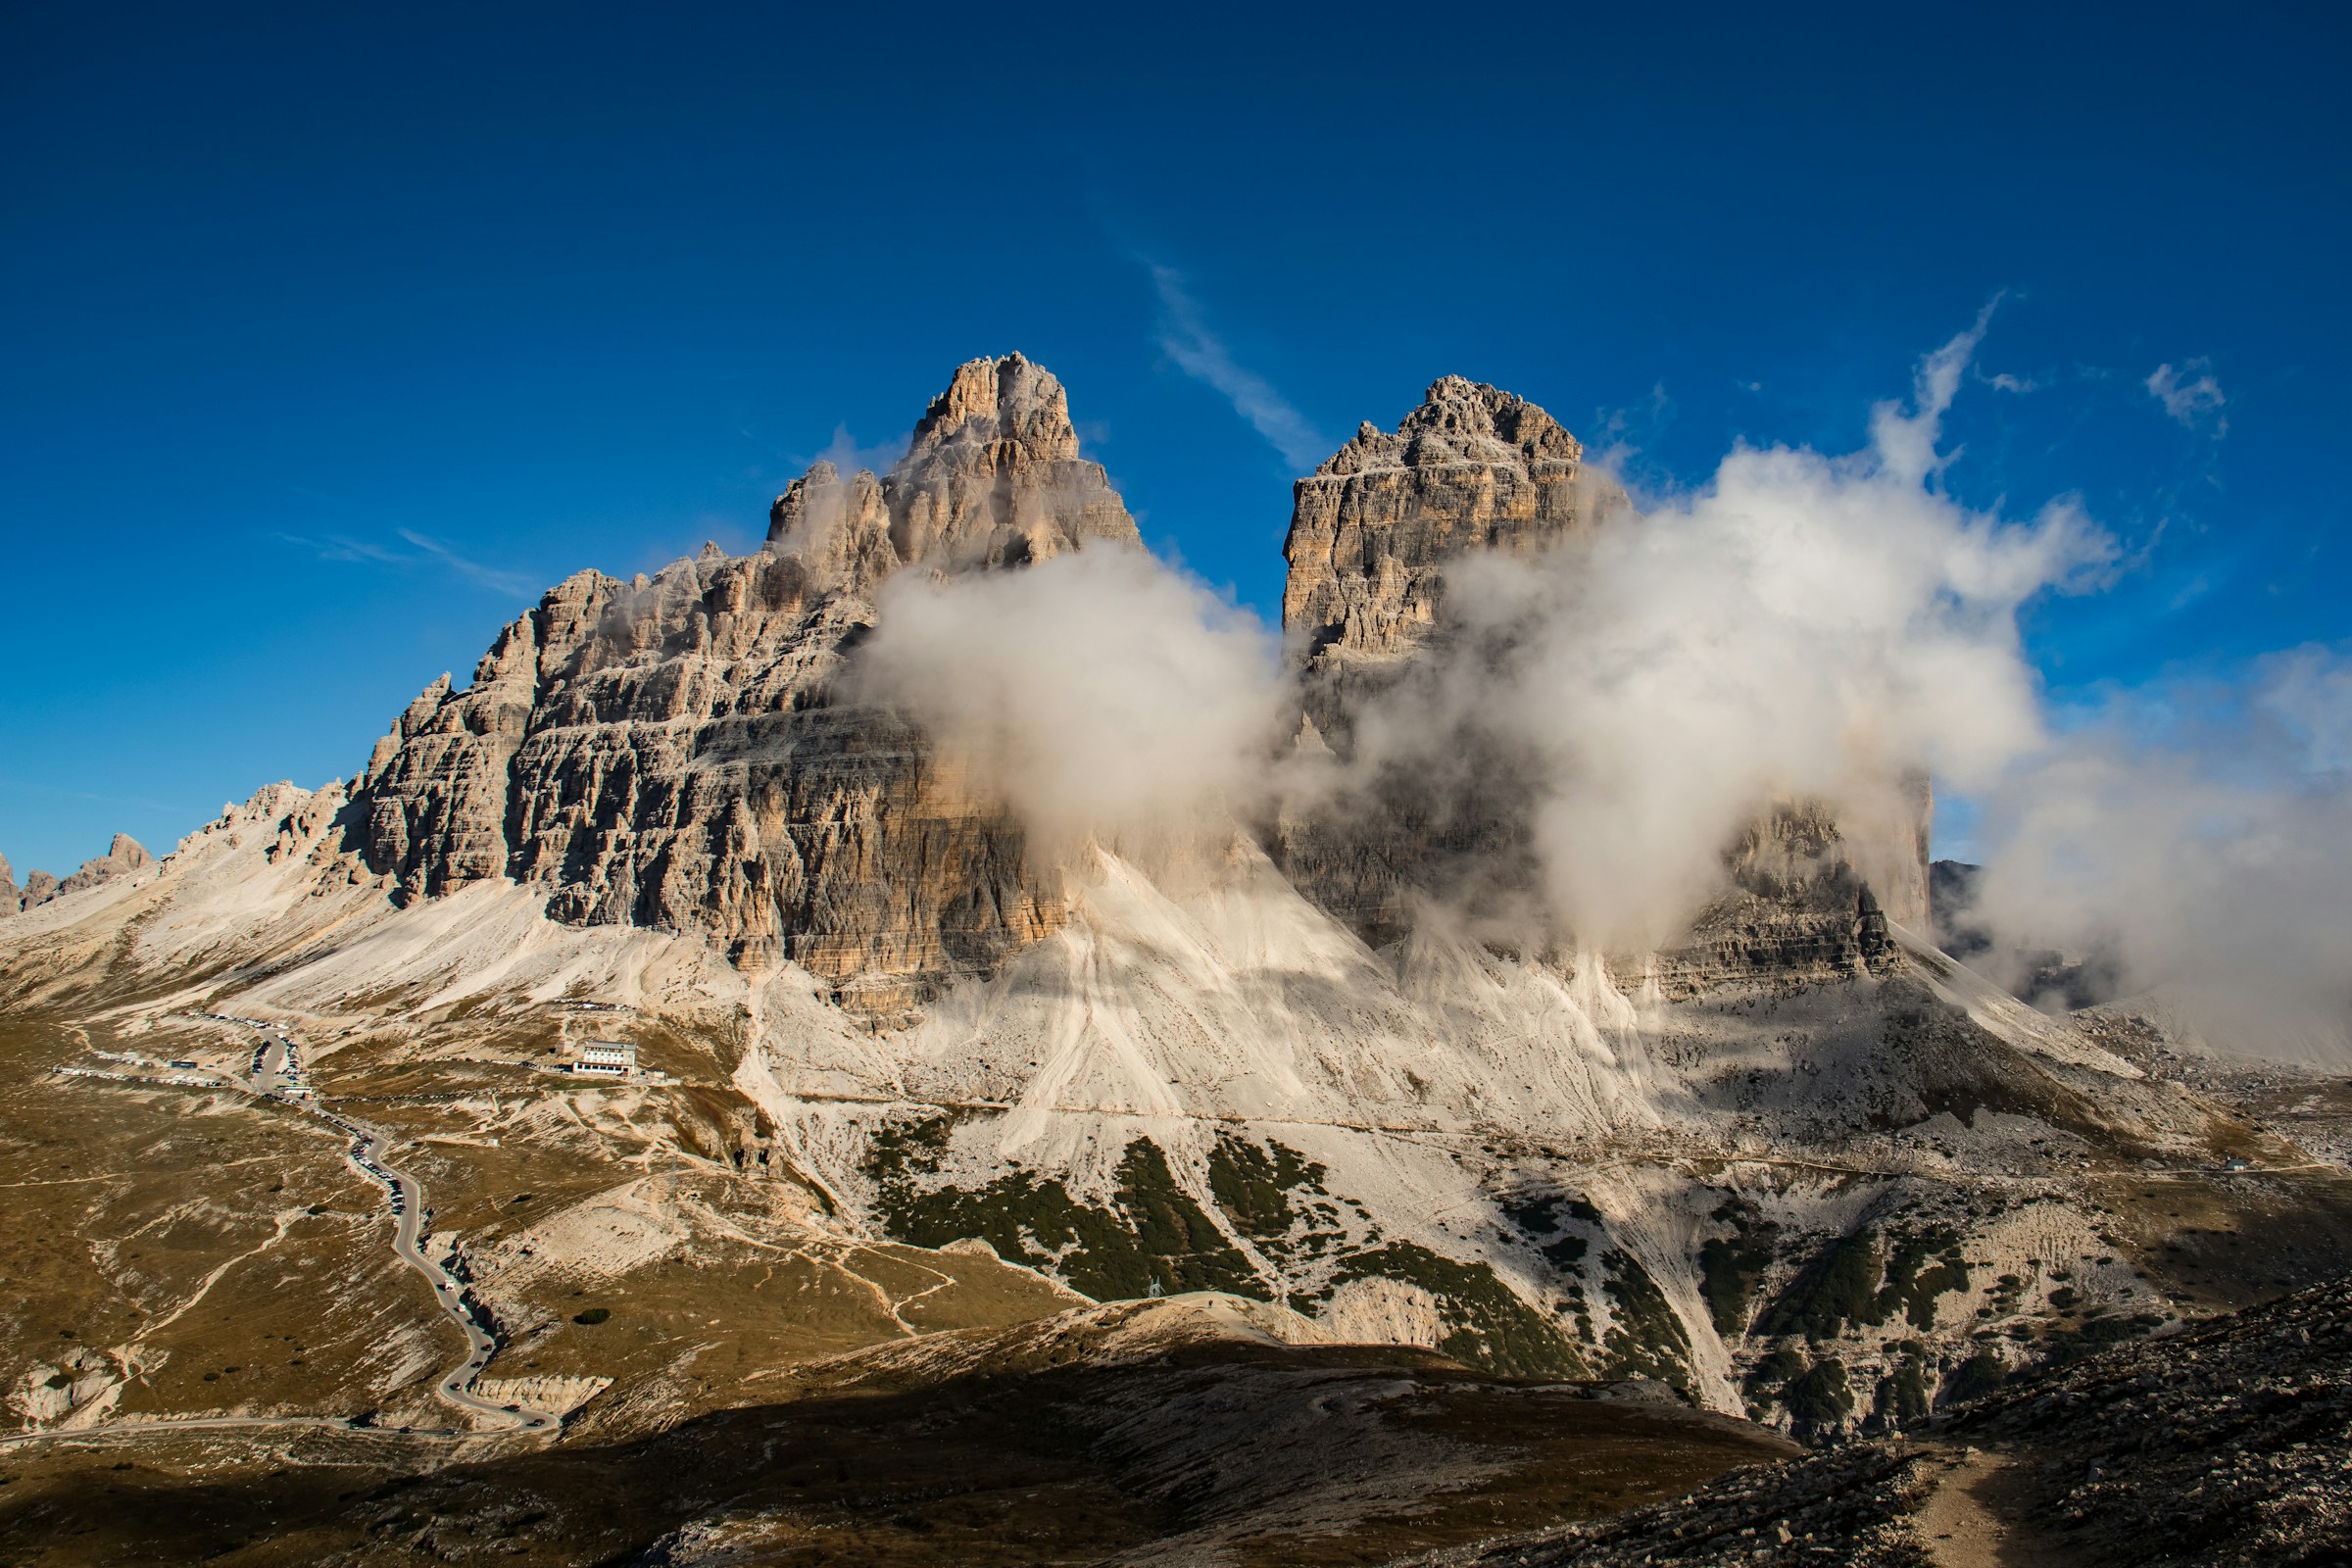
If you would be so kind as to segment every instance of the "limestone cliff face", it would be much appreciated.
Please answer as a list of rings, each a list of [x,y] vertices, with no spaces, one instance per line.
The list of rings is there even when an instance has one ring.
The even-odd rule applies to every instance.
[[[1285,628],[1324,666],[1348,657],[1407,654],[1438,626],[1446,563],[1474,551],[1537,551],[1597,518],[1628,510],[1624,493],[1612,480],[1584,468],[1581,444],[1543,410],[1507,392],[1451,375],[1436,382],[1395,432],[1383,432],[1367,421],[1347,445],[1295,486],[1295,512],[1286,546]]]
[[[1541,408],[1493,387],[1451,376],[1439,380],[1393,433],[1368,424],[1297,488],[1286,553],[1285,633],[1302,656],[1300,746],[1348,752],[1366,708],[1426,671],[1457,635],[1446,604],[1447,568],[1473,553],[1537,554],[1587,528],[1641,526],[1621,486],[1583,466],[1581,444]],[[1339,805],[1286,816],[1276,831],[1279,863],[1305,894],[1378,945],[1405,935],[1423,899],[1437,898],[1518,944],[1543,922],[1528,812],[1537,793],[1527,760],[1476,733],[1464,733],[1445,758],[1383,770]],[[1725,853],[1730,891],[1702,913],[1685,946],[1661,957],[1662,982],[1686,989],[1728,977],[1844,973],[1893,963],[1887,919],[1925,930],[1928,800],[1925,778],[1909,783],[1910,803],[1859,840],[1820,802],[1787,802],[1768,810]]]
[[[1294,488],[1294,516],[1286,542],[1285,634],[1300,655],[1301,744],[1351,753],[1354,723],[1367,707],[1428,666],[1418,656],[1450,638],[1445,612],[1446,568],[1473,552],[1534,554],[1577,531],[1631,511],[1621,487],[1584,466],[1581,444],[1541,408],[1494,387],[1449,375],[1437,381],[1393,433],[1364,422],[1352,439]],[[1469,735],[1443,779],[1416,768],[1383,772],[1341,808],[1286,817],[1277,830],[1280,862],[1303,892],[1378,946],[1404,936],[1424,896],[1521,924],[1535,903],[1526,817],[1534,793],[1520,763]]]
[[[377,747],[354,800],[351,821],[367,862],[412,898],[501,875],[547,888],[549,915],[573,924],[623,923],[710,935],[737,963],[757,970],[788,957],[831,983],[836,999],[880,1018],[896,1017],[956,976],[987,971],[1004,953],[1056,929],[1063,917],[1057,883],[1029,863],[1018,825],[935,758],[920,734],[894,714],[844,698],[838,681],[874,617],[873,593],[892,572],[912,565],[945,571],[1002,569],[1086,547],[1141,547],[1134,524],[1098,466],[1080,459],[1060,384],[1019,356],[965,365],[916,428],[907,456],[883,477],[817,465],[776,501],[766,549],[747,558],[707,551],[632,583],[590,571],[570,577],[501,633],[465,691],[429,686]]]
[[[1063,390],[1055,377],[1017,355],[963,365],[915,429],[907,458],[881,479],[863,471],[844,480],[830,464],[819,463],[778,498],[772,511],[767,547],[802,556],[824,581],[863,593],[902,565],[918,563],[946,570],[1015,565],[1042,561],[1096,541],[1140,545],[1134,522],[1099,466],[1081,459]]]
[[[765,549],[739,559],[715,550],[627,583],[591,571],[569,578],[501,632],[463,692],[443,678],[421,694],[377,746],[345,816],[366,863],[409,899],[500,877],[542,888],[554,919],[706,934],[747,969],[796,961],[871,1018],[898,1019],[956,977],[982,973],[1064,921],[1058,876],[1031,864],[1020,829],[901,718],[844,695],[880,588],[895,572],[1010,570],[1078,549],[1140,547],[1135,524],[1098,466],[1081,458],[1060,384],[1018,355],[964,365],[922,416],[906,457],[884,476],[816,465],[775,501]],[[1494,388],[1447,376],[1393,433],[1366,428],[1296,489],[1285,625],[1302,651],[1300,745],[1350,748],[1356,715],[1448,645],[1446,571],[1468,554],[1540,552],[1583,528],[1640,525],[1621,488],[1584,467],[1580,444],[1540,408]],[[1524,935],[1541,911],[1527,812],[1537,794],[1523,761],[1474,738],[1443,770],[1392,769],[1341,807],[1282,820],[1274,837],[1279,862],[1302,891],[1377,944],[1404,936],[1428,896]],[[1853,971],[1886,958],[1887,917],[1914,925],[1924,910],[1924,796],[1911,838],[1882,832],[1863,843],[1814,803],[1784,805],[1726,852],[1734,888],[1664,966],[1666,983],[1697,985],[1722,974]]]

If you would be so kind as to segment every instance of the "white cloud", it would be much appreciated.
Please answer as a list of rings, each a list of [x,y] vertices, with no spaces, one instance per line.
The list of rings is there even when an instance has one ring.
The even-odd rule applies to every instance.
[[[321,560],[401,568],[437,565],[477,586],[504,595],[536,598],[545,584],[525,574],[493,567],[463,556],[440,541],[409,528],[398,528],[398,536],[422,554],[413,554],[339,534],[328,534],[316,538],[281,532],[273,537],[315,553]]]
[[[841,476],[847,477],[859,471],[886,474],[904,458],[908,448],[909,437],[905,435],[870,446],[862,446],[856,442],[844,421],[838,424],[827,447],[808,462],[811,466],[817,462],[831,463]]]
[[[2344,651],[2311,647],[2262,659],[2235,678],[2175,678],[2102,693],[2047,745],[2021,760],[1986,800],[1983,831],[1989,846],[1978,915],[2013,951],[2051,948],[2106,960],[2126,993],[2154,992],[2153,1003],[2221,1049],[2352,1063],[2352,660]]]
[[[1309,471],[1336,447],[1320,433],[1259,374],[1236,363],[1227,345],[1208,328],[1197,302],[1189,296],[1180,273],[1154,263],[1149,268],[1163,310],[1158,329],[1158,345],[1185,373],[1207,384],[1225,396],[1239,414],[1300,473]]]
[[[2228,402],[2206,359],[2195,359],[2179,369],[2169,363],[2161,365],[2142,382],[2150,395],[2163,405],[2167,416],[2186,428],[2196,429],[2211,417],[2216,435],[2227,432],[2227,418],[2220,413]]]
[[[1937,428],[1984,323],[1922,361],[1911,403],[1878,406],[1867,450],[1839,458],[1792,448],[1735,449],[1706,486],[1620,523],[1579,534],[1540,559],[1496,556],[1467,560],[1448,573],[1447,608],[1464,634],[1444,644],[1429,680],[1400,688],[1358,728],[1367,764],[1441,773],[1450,758],[1486,751],[1528,760],[1537,851],[1553,914],[1584,945],[1638,949],[1669,943],[1723,882],[1722,852],[1739,831],[1775,801],[1810,796],[1836,801],[1850,819],[1900,820],[1906,775],[1921,768],[1984,783],[2042,740],[2035,681],[2016,629],[2019,608],[2045,589],[2083,586],[2113,555],[2113,543],[2073,506],[2059,503],[2023,521],[1968,510],[1938,491]]]
[[[898,576],[886,587],[861,680],[934,731],[979,782],[1017,808],[1047,855],[1095,836],[1113,842],[1179,837],[1198,820],[1262,819],[1281,803],[1346,811],[1375,777],[1406,777],[1446,805],[1521,788],[1544,898],[1563,936],[1594,948],[1665,946],[1724,884],[1724,847],[1773,802],[1810,796],[1833,802],[1849,827],[1902,812],[1904,780],[1921,767],[1972,798],[1986,858],[1984,913],[2015,938],[2107,953],[2130,983],[2186,997],[2217,1045],[2276,1053],[2343,1038],[2352,1008],[2352,654],[2313,648],[2269,660],[2236,683],[2172,683],[2052,714],[2021,640],[2018,614],[2036,595],[2093,587],[2114,567],[2116,543],[2070,502],[2020,518],[1965,507],[1946,493],[1940,429],[1984,322],[1921,361],[1910,400],[1876,407],[1863,451],[1735,448],[1705,485],[1572,537],[1545,555],[1463,559],[1446,578],[1447,630],[1409,679],[1360,712],[1348,765],[1276,766],[1296,710],[1270,628],[1142,551],[1092,550],[1016,572]]]
[[[943,742],[947,755],[1019,811],[1044,854],[1060,854],[1091,836],[1113,842],[1180,833],[1202,812],[1246,811],[1259,794],[1286,705],[1277,637],[1255,617],[1138,549],[1095,548],[1020,570],[947,576],[901,572],[882,591],[874,634],[862,653],[858,677],[868,694],[915,717]]]
[[[463,577],[483,587],[499,593],[536,598],[544,585],[526,575],[489,566],[460,555],[443,543],[411,529],[398,529],[400,537]]]

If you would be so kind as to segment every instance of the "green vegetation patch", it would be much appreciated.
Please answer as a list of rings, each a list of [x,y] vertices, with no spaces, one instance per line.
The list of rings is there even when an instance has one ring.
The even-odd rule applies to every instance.
[[[880,1208],[892,1237],[931,1249],[967,1237],[984,1240],[1003,1257],[1039,1266],[1100,1301],[1146,1297],[1155,1284],[1164,1293],[1213,1289],[1265,1300],[1269,1295],[1247,1261],[1193,1200],[1177,1186],[1162,1151],[1149,1138],[1129,1143],[1115,1171],[1118,1183],[1109,1207],[1078,1202],[1059,1180],[1016,1169],[978,1189],[920,1186],[920,1178],[937,1173],[955,1120],[944,1115],[881,1130],[873,1141],[866,1167],[881,1191]]]
[[[1788,1383],[1804,1373],[1808,1365],[1806,1358],[1794,1349],[1784,1347],[1775,1348],[1757,1361],[1743,1380],[1743,1386],[1748,1393],[1765,1400],[1776,1400]]]
[[[1856,1404],[1843,1361],[1833,1357],[1821,1361],[1788,1387],[1783,1399],[1793,1429],[1800,1436],[1815,1437],[1837,1432],[1853,1412]]]
[[[1635,1256],[1614,1249],[1601,1258],[1606,1272],[1603,1288],[1612,1302],[1612,1322],[1604,1338],[1605,1372],[1612,1377],[1644,1376],[1666,1383],[1688,1396],[1690,1391],[1688,1361],[1690,1343],[1687,1329],[1651,1276]]]
[[[1258,1241],[1286,1238],[1298,1217],[1312,1220],[1312,1211],[1295,1215],[1291,1196],[1295,1192],[1323,1195],[1326,1168],[1273,1140],[1264,1147],[1225,1132],[1219,1134],[1209,1155],[1208,1172],[1212,1196],[1243,1233]]]
[[[1838,1240],[1788,1284],[1759,1321],[1756,1331],[1769,1336],[1800,1334],[1815,1342],[1835,1338],[1850,1323],[1879,1323],[1886,1320],[1878,1299],[1882,1266],[1876,1235],[1867,1230]]]
[[[1419,1286],[1440,1299],[1442,1318],[1446,1331],[1438,1348],[1466,1364],[1508,1375],[1579,1378],[1587,1375],[1586,1362],[1575,1347],[1497,1277],[1490,1264],[1461,1264],[1412,1243],[1393,1243],[1345,1260],[1333,1279],[1333,1287],[1359,1278],[1385,1278]]]
[[[1838,1240],[1791,1281],[1758,1322],[1756,1331],[1767,1335],[1801,1334],[1816,1342],[1835,1338],[1849,1325],[1885,1326],[1899,1309],[1914,1328],[1933,1328],[1937,1298],[1948,1292],[1967,1290],[1971,1281],[1957,1234],[1945,1227],[1932,1227],[1914,1232],[1892,1232],[1884,1250],[1879,1233],[1868,1228]]]
[[[2008,1366],[2001,1356],[1991,1351],[1983,1351],[1973,1356],[1961,1365],[1944,1384],[1940,1396],[1942,1402],[1948,1405],[1968,1402],[1995,1391],[2008,1380]]]
[[[1891,1314],[1891,1305],[1900,1303],[1907,1321],[1915,1328],[1928,1329],[1935,1327],[1937,1298],[1947,1293],[1966,1292],[1972,1284],[1958,1234],[1947,1227],[1934,1226],[1920,1231],[1894,1234],[1881,1293],[1881,1316],[1873,1321],[1884,1323]]]
[[[1746,1326],[1753,1293],[1774,1259],[1780,1226],[1762,1219],[1752,1203],[1734,1196],[1716,1208],[1712,1218],[1733,1225],[1733,1235],[1709,1239],[1700,1249],[1701,1291],[1717,1333],[1729,1338],[1740,1334]]]
[[[1590,1239],[1572,1227],[1572,1222],[1594,1227],[1602,1223],[1599,1211],[1583,1198],[1567,1194],[1520,1192],[1503,1197],[1497,1204],[1505,1218],[1546,1260],[1563,1273],[1574,1273],[1590,1250]]]
[[[1906,1357],[1879,1382],[1875,1393],[1874,1415],[1883,1426],[1892,1429],[1926,1417],[1930,1412],[1930,1400],[1922,1361],[1913,1357]]]

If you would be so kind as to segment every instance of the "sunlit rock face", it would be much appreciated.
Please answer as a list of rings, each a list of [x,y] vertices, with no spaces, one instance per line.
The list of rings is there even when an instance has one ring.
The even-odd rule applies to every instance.
[[[1280,863],[1304,893],[1377,946],[1402,939],[1431,901],[1466,913],[1487,939],[1523,952],[1561,940],[1544,914],[1531,818],[1542,790],[1533,760],[1469,727],[1388,765],[1363,765],[1357,728],[1383,712],[1445,713],[1449,699],[1434,694],[1414,709],[1411,698],[1448,662],[1455,702],[1488,652],[1471,645],[1462,604],[1448,605],[1448,572],[1473,556],[1534,557],[1594,529],[1642,526],[1614,478],[1584,464],[1582,444],[1541,408],[1495,388],[1448,375],[1390,433],[1368,424],[1297,487],[1286,555],[1285,633],[1302,655],[1300,751],[1328,749],[1359,764],[1340,800],[1286,813],[1276,832]],[[1727,978],[1822,976],[1881,969],[1894,962],[1886,921],[1925,930],[1929,795],[1925,777],[1904,782],[1901,805],[1865,829],[1818,802],[1793,801],[1772,808],[1725,850],[1726,890],[1656,970],[1669,988],[1694,988]]]
[[[886,1018],[1056,928],[1063,914],[1049,874],[1029,865],[1019,827],[893,714],[844,698],[837,677],[875,614],[873,594],[890,574],[910,564],[950,572],[1007,568],[1086,547],[1140,547],[1135,525],[1099,466],[1081,459],[1060,383],[1018,355],[964,365],[916,428],[907,455],[883,477],[817,465],[776,501],[766,549],[740,559],[714,550],[628,583],[589,570],[567,579],[501,633],[465,691],[429,686],[375,749],[353,809],[365,858],[413,899],[498,876],[547,887],[549,914],[572,924],[624,923],[710,935],[740,965],[757,971],[786,957],[833,984],[837,999]]]
[[[798,962],[871,1018],[902,1018],[956,978],[984,974],[1064,919],[1058,873],[1032,863],[1020,827],[902,717],[847,696],[843,680],[888,578],[908,567],[948,574],[1013,569],[1084,548],[1139,548],[1137,527],[1099,466],[1081,457],[1061,385],[1018,355],[964,365],[915,426],[906,456],[882,476],[817,464],[775,501],[764,549],[739,559],[715,550],[628,583],[589,570],[565,580],[501,633],[464,691],[429,686],[377,747],[350,810],[363,858],[412,900],[498,877],[544,887],[553,918],[706,934],[747,970]],[[1460,650],[1461,618],[1447,604],[1449,570],[1473,555],[1534,556],[1590,529],[1642,526],[1616,481],[1585,466],[1581,444],[1539,407],[1497,389],[1447,376],[1390,433],[1367,426],[1296,489],[1285,626],[1301,655],[1299,745],[1351,754],[1364,713]],[[1550,950],[1528,818],[1539,794],[1525,759],[1470,734],[1444,767],[1368,768],[1339,803],[1283,816],[1273,830],[1278,864],[1301,891],[1377,947],[1402,939],[1433,900],[1517,952]],[[1912,818],[1863,841],[1817,803],[1789,802],[1726,850],[1728,891],[1658,971],[1669,986],[1700,986],[1727,975],[1853,973],[1890,960],[1886,922],[1924,923],[1925,786]]]
[[[1286,546],[1285,630],[1305,643],[1318,669],[1329,669],[1350,658],[1407,655],[1439,626],[1446,564],[1476,550],[1533,552],[1628,506],[1615,481],[1585,468],[1581,443],[1541,408],[1496,388],[1447,375],[1436,382],[1394,433],[1364,422],[1354,437],[1295,487],[1295,512]]]

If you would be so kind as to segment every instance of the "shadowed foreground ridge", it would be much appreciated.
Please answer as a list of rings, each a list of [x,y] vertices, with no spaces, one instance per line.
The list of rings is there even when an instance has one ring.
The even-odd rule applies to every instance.
[[[1414,1557],[1409,1568],[1626,1568],[1642,1563],[1727,1568],[1736,1563],[1849,1565],[1853,1568],[1919,1568],[1958,1561],[2081,1568],[2338,1568],[2352,1561],[2352,1284],[2338,1280],[2163,1340],[2144,1342],[2017,1383],[1903,1437],[1873,1440],[1770,1467],[1737,1471],[1687,1496],[1604,1520]],[[1968,1541],[1988,1554],[1962,1558],[1937,1537]]]
[[[1501,1523],[1607,1511],[1790,1449],[1771,1433],[1603,1386],[1534,1386],[1487,1377],[1408,1348],[1286,1344],[1272,1333],[1288,1315],[1228,1298],[1187,1297],[1089,1308],[1014,1329],[945,1335],[807,1368],[782,1381],[777,1402],[710,1413],[635,1443],[586,1443],[409,1472],[352,1438],[297,1441],[295,1455],[342,1467],[237,1466],[207,1481],[179,1482],[151,1468],[150,1449],[103,1445],[13,1465],[19,1479],[0,1499],[0,1550],[41,1549],[40,1563],[361,1564],[411,1552],[446,1562],[704,1564],[770,1562],[1030,1565],[1041,1561],[1259,1565],[1339,1564],[1471,1537]]]

